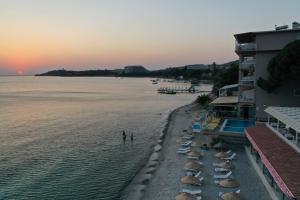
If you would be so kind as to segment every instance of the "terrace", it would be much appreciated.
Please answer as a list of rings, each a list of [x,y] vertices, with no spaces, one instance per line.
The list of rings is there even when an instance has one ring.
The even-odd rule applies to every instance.
[[[275,133],[284,140],[297,151],[300,153],[300,144],[299,140],[300,126],[300,107],[269,107],[264,111],[269,114],[268,115],[268,119],[267,126]]]

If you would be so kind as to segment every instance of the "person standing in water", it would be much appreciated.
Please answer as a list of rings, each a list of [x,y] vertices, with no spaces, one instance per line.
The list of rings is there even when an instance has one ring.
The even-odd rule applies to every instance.
[[[133,141],[134,137],[133,138],[133,133],[131,133],[131,141]]]
[[[122,132],[123,138],[123,142],[127,141],[126,140],[126,134],[124,130],[123,129],[123,134]]]

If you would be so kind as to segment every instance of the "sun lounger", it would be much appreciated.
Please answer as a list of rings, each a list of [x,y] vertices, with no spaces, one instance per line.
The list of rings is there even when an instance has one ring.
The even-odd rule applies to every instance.
[[[233,151],[229,150],[224,153],[229,154]]]
[[[223,192],[219,192],[219,197],[222,197],[222,195],[225,193]],[[237,194],[238,194],[242,191],[240,189],[234,192],[236,193]],[[222,199],[223,198],[221,198],[221,199]]]
[[[223,168],[219,167],[221,168],[215,168],[215,172],[229,172],[231,170],[229,169]]]
[[[199,177],[202,172],[203,171],[199,171],[195,176],[197,179]]]
[[[200,158],[201,157],[188,156],[187,159],[195,160],[199,160]]]
[[[186,154],[190,152],[192,150],[177,150],[176,153],[179,154]]]
[[[189,150],[192,148],[188,147],[181,147],[176,150],[180,151],[184,151]]]
[[[220,159],[227,160],[233,160],[235,158],[236,154],[237,153],[233,153],[232,155],[228,157],[222,158]]]
[[[227,172],[229,173],[223,175],[223,174],[218,175],[214,175],[214,178],[217,179],[224,179],[229,178],[232,173],[232,171]]]
[[[198,172],[198,170],[196,170],[188,168],[185,168],[183,169],[189,172],[199,173]]]
[[[213,166],[216,167],[222,167],[224,162],[223,163],[213,163]],[[227,162],[230,163],[230,161],[228,159],[226,162],[225,160],[226,164]]]
[[[201,194],[202,192],[202,190],[200,189],[195,190],[189,189],[181,189],[180,193],[181,192],[183,192],[188,193],[193,195],[197,195],[197,196]]]
[[[181,146],[183,146],[187,147],[191,145],[192,143],[192,141],[190,140],[188,141],[187,141],[183,143],[181,143]]]
[[[189,139],[189,140],[193,138],[195,136],[191,135],[185,135],[181,137],[184,139]]]

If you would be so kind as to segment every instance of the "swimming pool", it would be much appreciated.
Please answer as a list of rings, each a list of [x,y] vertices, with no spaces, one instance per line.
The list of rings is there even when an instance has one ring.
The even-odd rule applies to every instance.
[[[226,119],[221,127],[221,132],[232,132],[237,133],[244,134],[244,129],[248,127],[254,126],[255,124],[254,120],[242,120]]]

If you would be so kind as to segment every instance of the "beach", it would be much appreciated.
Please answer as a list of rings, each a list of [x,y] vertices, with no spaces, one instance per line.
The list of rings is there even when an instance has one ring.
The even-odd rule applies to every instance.
[[[213,174],[215,174],[213,164],[215,162],[222,162],[213,156],[218,152],[214,149],[204,150],[200,150],[200,148],[193,149],[205,154],[201,160],[204,165],[201,175],[204,179],[204,183],[203,186],[199,187],[183,185],[179,180],[185,175],[184,166],[187,161],[186,155],[180,155],[175,152],[180,145],[176,140],[182,137],[185,131],[190,132],[193,121],[197,113],[205,111],[198,105],[194,103],[175,110],[170,116],[162,145],[162,148],[156,156],[152,155],[147,164],[134,179],[126,191],[125,189],[124,199],[136,200],[140,199],[149,200],[173,200],[182,188],[195,189],[202,189],[202,194],[201,195],[203,199],[217,199],[219,192],[232,192],[240,189],[246,200],[247,199],[258,199],[267,200],[271,199],[256,173],[252,167],[244,151],[244,147],[234,145],[230,147],[232,151],[236,152],[238,158],[233,163],[235,166],[232,177],[240,182],[240,188],[219,188],[214,182]],[[208,142],[211,136],[206,136],[200,133],[195,136],[194,141],[200,140],[204,142]]]

